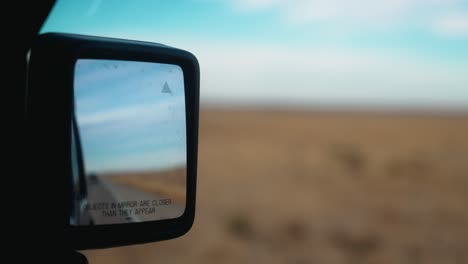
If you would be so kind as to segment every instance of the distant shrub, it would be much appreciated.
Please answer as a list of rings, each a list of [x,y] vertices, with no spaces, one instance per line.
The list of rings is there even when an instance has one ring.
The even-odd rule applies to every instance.
[[[228,232],[235,236],[239,238],[245,239],[249,239],[253,238],[254,234],[254,230],[253,225],[249,217],[246,213],[245,213],[238,212],[231,215],[227,218],[227,222],[226,225]]]
[[[351,232],[339,231],[334,231],[331,236],[331,241],[333,245],[343,251],[349,256],[354,259],[360,259],[365,258],[374,252],[379,248],[380,244],[380,239],[376,235],[368,234],[352,234]]]
[[[421,174],[428,172],[430,165],[428,162],[420,158],[416,157],[416,158],[401,159],[391,160],[386,166],[388,174],[391,176],[403,176],[418,177],[423,175]]]
[[[286,223],[285,224],[283,228],[284,228],[285,234],[288,239],[299,242],[299,241],[303,241],[308,237],[308,233],[307,226],[301,221],[295,220],[291,220]]]
[[[343,144],[337,144],[332,146],[332,155],[347,169],[353,172],[358,172],[364,170],[366,166],[366,158],[364,154],[359,150],[359,148],[353,145]]]

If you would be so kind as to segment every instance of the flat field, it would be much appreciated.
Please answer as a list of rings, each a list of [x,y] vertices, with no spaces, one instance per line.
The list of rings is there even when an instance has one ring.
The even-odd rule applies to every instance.
[[[249,111],[202,109],[200,123],[199,165],[196,221],[191,231],[183,237],[170,241],[110,249],[84,251],[91,263],[109,264],[138,263],[394,263],[468,263],[468,116],[454,115],[349,113],[343,112]]]

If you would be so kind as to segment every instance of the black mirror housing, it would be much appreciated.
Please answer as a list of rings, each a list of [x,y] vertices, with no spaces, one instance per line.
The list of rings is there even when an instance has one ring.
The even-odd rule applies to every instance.
[[[195,214],[195,206],[197,167],[199,98],[199,67],[197,59],[191,53],[159,44],[135,41],[57,33],[48,33],[39,36],[29,55],[28,86],[26,101],[28,130],[32,171],[38,173],[33,177],[41,177],[32,182],[39,184],[36,198],[52,206],[41,216],[33,216],[50,218],[52,228],[59,234],[51,240],[58,244],[64,245],[71,250],[102,248],[152,242],[174,238],[185,234],[192,226]],[[186,206],[183,215],[177,218],[137,223],[110,225],[70,226],[69,219],[71,208],[70,199],[73,186],[71,180],[71,138],[70,134],[74,112],[73,88],[74,68],[78,59],[121,60],[170,64],[178,65],[184,72],[187,150]]]

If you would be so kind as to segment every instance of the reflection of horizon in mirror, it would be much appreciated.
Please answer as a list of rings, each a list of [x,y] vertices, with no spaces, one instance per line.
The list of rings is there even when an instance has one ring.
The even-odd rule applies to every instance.
[[[93,224],[109,224],[148,221],[180,217],[185,208],[186,172],[186,130],[184,81],[182,69],[177,65],[143,62],[113,60],[79,59],[75,66],[74,90],[76,123],[83,156],[83,166],[87,188],[86,200],[83,205],[78,206],[80,198],[75,198],[75,208],[84,207],[75,211],[87,214],[85,218],[93,218]],[[88,223],[74,220],[76,225],[87,225]],[[118,207],[103,209],[105,203],[109,208],[113,204]],[[149,201],[150,205],[138,204],[143,201]],[[120,203],[129,202],[126,206]]]

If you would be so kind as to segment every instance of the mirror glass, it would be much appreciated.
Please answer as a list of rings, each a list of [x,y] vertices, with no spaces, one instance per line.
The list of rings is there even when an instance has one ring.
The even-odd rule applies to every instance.
[[[178,65],[133,61],[87,59],[80,59],[76,62],[74,76],[74,115],[72,119],[71,143],[72,173],[72,190],[70,224],[78,226],[133,223],[176,218],[181,216],[185,210],[186,182],[186,160],[187,154],[184,81],[182,68]]]

